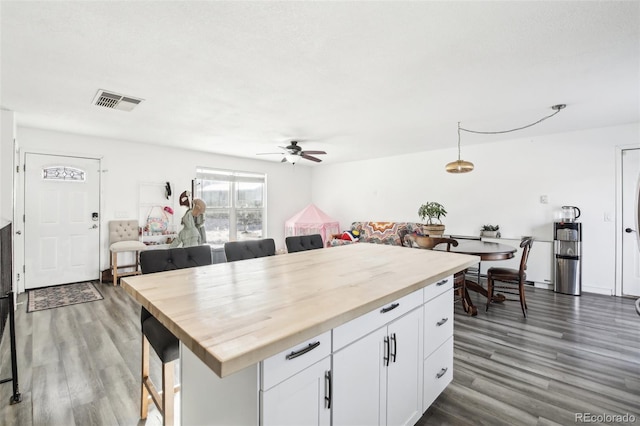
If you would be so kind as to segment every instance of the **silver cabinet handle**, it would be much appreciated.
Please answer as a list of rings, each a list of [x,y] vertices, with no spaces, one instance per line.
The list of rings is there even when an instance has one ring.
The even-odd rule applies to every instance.
[[[448,320],[448,318],[443,318],[443,319],[437,322],[437,326],[441,326],[445,324]]]
[[[380,311],[380,313],[386,313],[398,307],[399,307],[399,303],[394,303],[390,305],[390,306],[382,308]]]
[[[332,379],[331,372],[330,370],[325,372],[325,408],[327,409],[331,409],[332,391]]]
[[[391,337],[392,351],[390,357],[391,357],[391,361],[395,363],[396,362],[397,348],[397,338],[395,333],[392,333]]]
[[[442,368],[441,370],[436,376],[438,379],[445,375],[448,370],[448,368]]]
[[[442,280],[436,283],[436,286],[441,286],[447,283],[448,281],[448,279],[443,279],[445,280]]]
[[[285,356],[286,360],[289,360],[294,359],[309,352],[314,349],[320,346],[320,342],[316,341],[315,343],[311,343],[306,347],[297,351],[293,351],[289,354]]]

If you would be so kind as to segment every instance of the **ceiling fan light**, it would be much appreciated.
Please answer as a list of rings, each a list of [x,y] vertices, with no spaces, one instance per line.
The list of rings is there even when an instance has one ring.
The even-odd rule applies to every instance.
[[[286,160],[292,164],[295,164],[297,161],[299,157],[299,156],[291,154],[286,154],[285,157]]]
[[[459,160],[448,163],[445,167],[445,170],[450,173],[466,173],[471,172],[474,168],[474,164],[468,161],[462,160]]]

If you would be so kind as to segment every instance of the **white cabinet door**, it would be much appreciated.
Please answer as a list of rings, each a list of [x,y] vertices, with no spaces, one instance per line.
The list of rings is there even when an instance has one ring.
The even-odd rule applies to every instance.
[[[387,335],[386,327],[374,331],[370,334],[338,351],[333,353],[333,398],[332,405],[334,426],[351,425],[363,425],[372,426],[384,424],[381,409],[381,401],[384,402],[385,395],[380,389],[386,389],[386,371],[384,365],[384,340]]]
[[[329,400],[331,387],[329,375],[331,366],[329,356],[305,369],[268,390],[261,392],[261,426],[301,426],[330,425],[330,413]]]
[[[422,348],[423,318],[422,309],[416,309],[333,354],[333,426],[350,425],[414,425],[422,415],[422,374],[423,356]]]
[[[422,414],[422,341],[422,326],[423,322],[422,309],[417,309],[391,323],[387,331],[390,342],[390,358],[387,370],[387,411],[386,425],[414,425],[420,418]]]

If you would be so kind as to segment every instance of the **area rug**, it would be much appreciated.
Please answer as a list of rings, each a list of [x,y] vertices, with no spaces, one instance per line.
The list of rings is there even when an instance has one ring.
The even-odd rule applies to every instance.
[[[104,298],[92,282],[82,282],[80,283],[69,284],[30,290],[28,292],[28,297],[27,312],[33,312],[100,300]]]

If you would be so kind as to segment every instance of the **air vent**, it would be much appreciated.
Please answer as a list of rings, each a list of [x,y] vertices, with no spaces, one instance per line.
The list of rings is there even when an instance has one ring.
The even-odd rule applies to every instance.
[[[115,109],[125,111],[130,111],[144,100],[109,92],[103,90],[99,90],[93,101],[94,105],[112,109]]]

